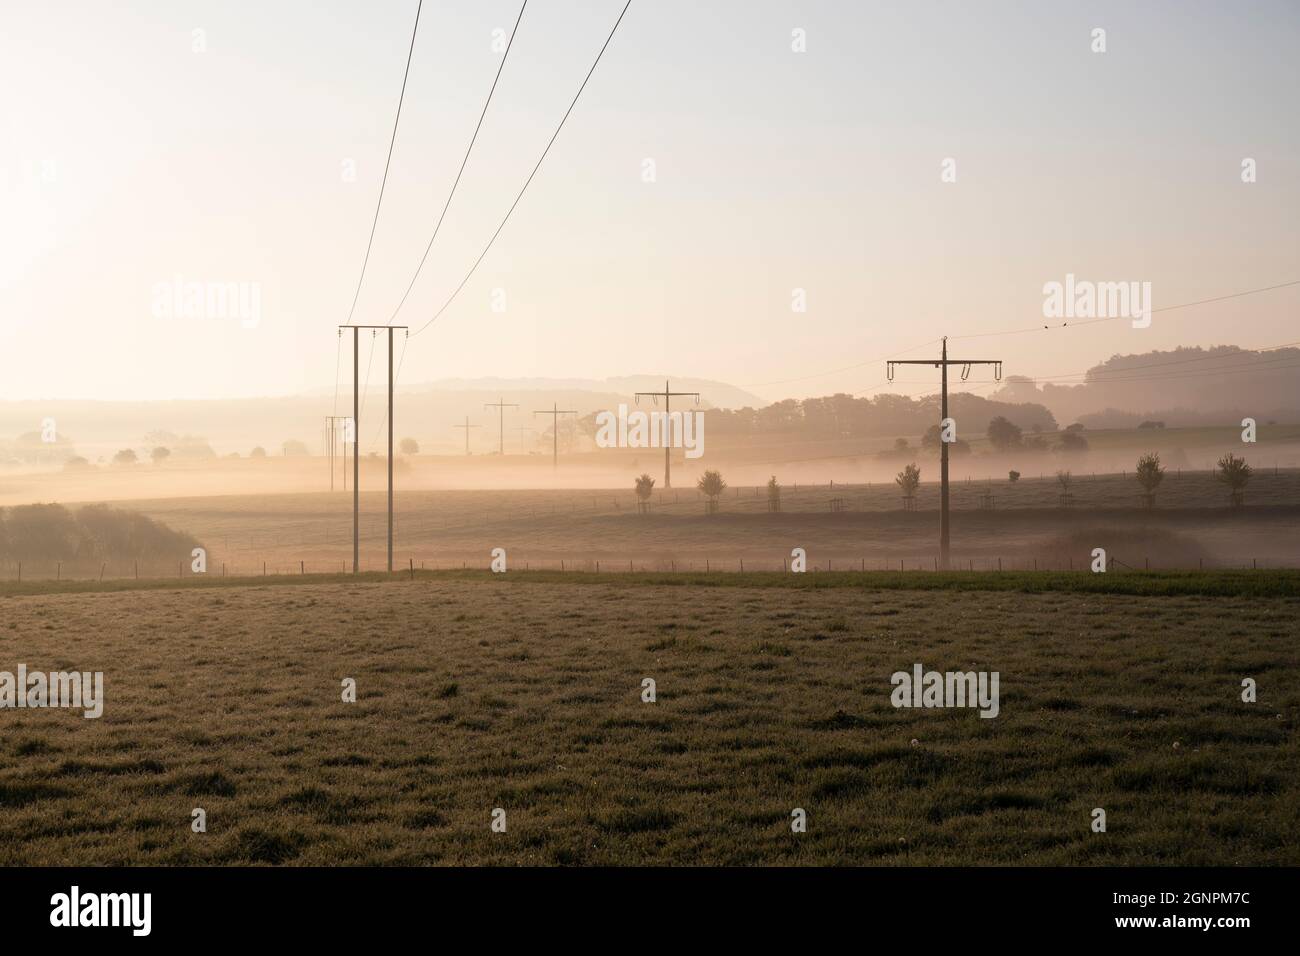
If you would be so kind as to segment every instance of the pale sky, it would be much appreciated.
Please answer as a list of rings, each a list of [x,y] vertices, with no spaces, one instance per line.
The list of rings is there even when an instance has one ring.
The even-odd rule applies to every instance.
[[[1155,308],[1300,279],[1300,5],[1288,2],[1021,3],[635,0],[559,139],[491,252],[443,318],[410,342],[400,376],[405,384],[443,377],[689,375],[727,381],[768,398],[880,390],[885,356],[936,338],[1022,327],[1041,321],[1045,281],[1151,281]],[[416,7],[415,0],[25,1],[5,3],[0,50],[0,399],[269,397],[330,385],[374,210]],[[387,323],[429,238],[499,62],[492,31],[513,25],[518,2],[425,0],[382,213],[355,320]],[[398,323],[421,326],[458,284],[509,207],[622,7],[622,0],[531,0],[449,217]],[[1300,287],[1157,316],[1146,330],[1119,321],[1075,329],[953,342],[954,353],[1004,359],[1006,374],[1063,375],[1120,353],[1198,344],[1272,345],[1299,339]],[[154,315],[157,285],[240,282],[260,292],[260,322]],[[928,391],[917,371],[891,390]],[[807,312],[791,311],[792,289],[806,289]],[[1241,162],[1256,160],[1257,182],[1241,182]],[[1094,27],[1106,30],[1106,53],[1092,53]],[[944,159],[955,159],[956,183],[940,182]],[[806,53],[791,50],[793,30],[806,30]],[[493,289],[505,290],[505,312],[493,312]],[[654,160],[656,182],[643,182],[644,160]],[[384,376],[377,348],[372,382]]]

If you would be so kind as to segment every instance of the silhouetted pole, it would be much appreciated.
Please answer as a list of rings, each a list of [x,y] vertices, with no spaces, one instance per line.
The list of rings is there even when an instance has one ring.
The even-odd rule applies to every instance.
[[[353,517],[353,573],[357,575],[359,568],[359,439],[360,435],[359,410],[359,327],[353,326],[354,366],[353,469],[354,512]]]
[[[995,379],[1001,380],[1001,360],[957,360],[947,358],[946,335],[942,340],[941,356],[939,360],[911,360],[891,361],[887,362],[887,379],[893,381],[894,366],[900,364],[930,365],[941,368],[941,420],[948,420],[948,375],[947,370],[950,365],[963,365],[961,377],[964,382],[968,376],[972,365],[989,364],[994,366]],[[940,566],[946,571],[949,567],[950,545],[949,497],[949,443],[943,440],[941,432],[941,516],[940,539]]]
[[[387,571],[391,574],[393,567],[393,440],[394,432],[393,411],[394,397],[393,393],[394,381],[393,352],[393,330],[391,326],[388,331],[388,456],[387,515],[388,519],[387,538]]]
[[[325,416],[327,439],[328,444],[327,453],[330,465],[330,490],[335,490],[333,466],[337,457],[337,451],[338,443],[337,439],[338,423],[348,421],[345,416]],[[344,450],[343,473],[344,480],[343,487],[346,491],[346,442],[344,442]]]
[[[546,410],[534,411],[534,414],[551,414],[553,417],[553,470],[558,469],[558,416],[561,414],[577,414],[576,410],[558,410],[558,405],[553,403],[553,410]]]
[[[465,452],[468,457],[470,455],[469,434],[469,430],[474,427],[481,427],[477,424],[471,425],[467,415],[465,419],[465,424],[461,425],[453,425],[454,428],[463,428],[465,431]]]
[[[526,450],[524,444],[524,433],[534,431],[534,429],[526,426],[518,426],[515,430],[519,432],[520,438],[520,442],[521,454],[526,454]]]
[[[665,469],[664,488],[670,488],[670,463],[671,437],[670,398],[676,396],[693,396],[697,405],[700,400],[700,392],[671,392],[668,379],[666,379],[664,392],[638,392],[634,394],[638,403],[642,396],[651,396],[657,406],[659,396],[663,397],[665,402],[664,414],[669,434],[665,436]]]
[[[485,403],[484,408],[498,407],[499,411],[499,453],[504,457],[504,408],[509,407],[520,408],[518,404],[504,402],[502,397],[498,403]]]
[[[339,328],[351,328],[353,332],[354,360],[353,471],[354,482],[353,537],[353,574],[359,573],[359,445],[360,433],[359,410],[360,406],[359,385],[359,331],[363,328],[388,330],[388,555],[387,566],[391,573],[392,567],[393,462],[392,446],[393,440],[393,329],[404,329],[408,326],[372,325],[346,325]]]

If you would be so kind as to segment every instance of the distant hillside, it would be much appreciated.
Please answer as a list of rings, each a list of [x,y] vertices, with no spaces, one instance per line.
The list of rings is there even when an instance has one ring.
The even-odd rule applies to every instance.
[[[412,391],[437,390],[441,391],[582,392],[610,393],[628,396],[638,391],[662,390],[667,378],[674,391],[700,392],[702,404],[718,408],[758,407],[766,403],[763,399],[734,386],[713,380],[655,375],[637,375],[598,379],[562,379],[540,378],[510,379],[487,378],[467,379],[441,379],[427,384],[407,386]]]
[[[343,383],[336,396],[332,388],[304,395],[252,399],[103,402],[79,400],[0,401],[0,463],[60,460],[79,454],[93,462],[110,459],[119,449],[130,448],[143,458],[156,444],[176,444],[151,438],[162,432],[184,437],[184,446],[211,450],[206,453],[247,455],[257,446],[270,455],[281,454],[285,441],[301,442],[315,455],[324,447],[324,416],[352,414],[351,385]],[[497,411],[483,407],[498,398],[521,407],[505,409],[505,441],[507,452],[534,451],[549,427],[549,420],[533,412],[555,407],[577,411],[579,417],[632,402],[635,391],[663,388],[663,380],[644,375],[610,379],[453,379],[398,387],[394,419],[396,438],[414,437],[425,452],[453,453],[464,449],[466,419],[470,425],[470,448],[476,454],[499,448],[501,420]],[[360,437],[364,453],[384,450],[387,390],[373,383],[363,396]],[[765,404],[763,400],[724,383],[686,378],[670,380],[674,391],[700,390],[702,409]],[[58,443],[41,442],[45,420],[53,420]]]
[[[1092,427],[1127,427],[1145,420],[1161,420],[1171,427],[1222,424],[1249,416],[1259,421],[1300,422],[1300,348],[1252,351],[1233,346],[1218,346],[1207,349],[1198,347],[1116,356],[1087,370],[1080,383],[1037,382],[1022,376],[1012,376],[990,397],[1007,402],[1038,402],[1048,407],[1062,424],[1080,420]]]

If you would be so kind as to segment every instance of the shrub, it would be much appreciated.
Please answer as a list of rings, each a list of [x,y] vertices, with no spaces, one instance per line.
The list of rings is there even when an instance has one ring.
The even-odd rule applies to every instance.
[[[915,463],[911,463],[898,473],[895,479],[896,482],[903,491],[905,496],[909,498],[915,495],[920,483],[920,471]]]

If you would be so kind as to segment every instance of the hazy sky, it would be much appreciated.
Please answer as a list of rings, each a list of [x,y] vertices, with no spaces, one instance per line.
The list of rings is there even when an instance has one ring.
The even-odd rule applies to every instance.
[[[1045,281],[1151,281],[1155,308],[1300,278],[1300,6],[1292,2],[1046,3],[636,0],[542,169],[479,271],[439,321],[410,342],[400,376],[407,383],[442,377],[679,374],[725,380],[769,398],[877,389],[884,379],[881,357],[936,338],[1032,325],[1041,320]],[[415,0],[276,0],[5,3],[0,57],[0,399],[270,396],[330,385],[335,377],[338,324],[346,321],[371,222],[416,7]],[[425,0],[389,182],[356,320],[387,323],[425,247],[499,62],[492,33],[515,22],[517,2]],[[422,325],[462,279],[522,184],[622,7],[622,0],[531,0],[449,217],[399,323]],[[1273,345],[1299,338],[1300,288],[1160,315],[1141,331],[1126,323],[954,342],[954,352],[1004,358],[1006,374],[1062,375],[1116,354],[1189,344]],[[259,322],[157,315],[157,285],[238,282],[260,294]],[[909,373],[897,390],[926,391],[930,371]],[[1258,182],[1241,183],[1244,157],[1256,159]],[[955,159],[957,182],[941,183],[941,162]],[[791,311],[793,289],[806,289],[807,312]],[[1096,27],[1106,29],[1106,53],[1091,52]],[[806,53],[792,51],[793,30],[806,30]],[[383,378],[382,350],[375,350],[372,381]],[[643,182],[644,160],[653,159],[657,181]],[[505,312],[493,312],[494,290],[504,290]]]

